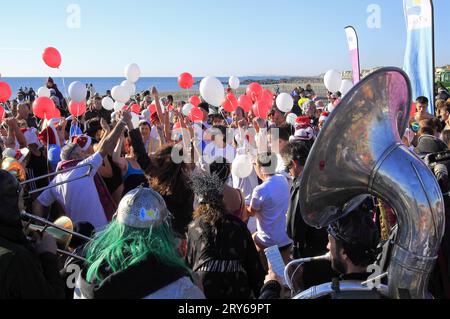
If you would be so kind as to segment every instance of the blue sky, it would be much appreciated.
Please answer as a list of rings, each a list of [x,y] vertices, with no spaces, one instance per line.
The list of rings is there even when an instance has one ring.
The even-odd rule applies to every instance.
[[[361,64],[363,68],[378,66],[403,66],[406,34],[402,0],[208,0],[125,0],[18,0],[14,1],[0,1],[0,13],[2,34],[0,38],[0,73],[4,76],[122,76],[124,65],[133,62],[140,64],[144,76],[175,76],[185,71],[190,72],[196,76],[263,75],[317,75],[330,69],[351,70],[344,27],[352,24],[359,33]],[[447,23],[450,12],[450,0],[434,0],[435,18],[436,65],[450,64],[450,36]],[[46,46],[53,46],[59,49],[63,58],[61,71],[50,70],[42,63],[41,54]],[[81,29],[68,28],[66,22],[69,16],[66,11],[69,4],[77,4],[81,10]],[[370,15],[366,10],[370,4],[380,5],[381,28],[367,28],[367,20]]]

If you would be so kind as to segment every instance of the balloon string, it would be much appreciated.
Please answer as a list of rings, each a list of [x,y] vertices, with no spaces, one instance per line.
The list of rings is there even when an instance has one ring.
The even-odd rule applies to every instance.
[[[46,131],[47,129],[47,146],[46,144],[47,152],[47,169],[48,173],[52,173],[50,171],[49,151],[49,124],[47,119],[47,115],[45,111],[44,114],[44,125],[47,124]],[[45,122],[46,121],[48,122]]]

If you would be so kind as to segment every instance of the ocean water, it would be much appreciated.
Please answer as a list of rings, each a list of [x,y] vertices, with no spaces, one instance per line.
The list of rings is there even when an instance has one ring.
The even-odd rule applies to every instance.
[[[119,85],[125,80],[125,78],[117,77],[90,77],[78,78],[72,77],[64,78],[56,78],[55,76],[54,80],[60,90],[63,94],[67,95],[67,91],[70,84],[75,81],[79,81],[83,83],[93,84],[95,91],[100,94],[105,94],[107,90],[111,90],[114,86]],[[178,77],[148,77],[144,78],[140,78],[136,85],[137,89],[138,93],[149,89],[155,85],[160,92],[175,92],[182,91],[177,82]],[[1,78],[1,80],[7,82],[11,87],[14,93],[18,92],[20,88],[32,88],[36,91],[45,84],[48,78],[24,77],[18,78]],[[269,78],[275,80],[281,79],[278,77],[262,77],[257,76],[253,77],[240,77],[241,82],[248,80],[264,80]],[[219,78],[223,83],[227,83],[229,78]],[[198,85],[196,85],[190,90],[198,90]],[[195,78],[196,82],[201,80],[203,78]]]

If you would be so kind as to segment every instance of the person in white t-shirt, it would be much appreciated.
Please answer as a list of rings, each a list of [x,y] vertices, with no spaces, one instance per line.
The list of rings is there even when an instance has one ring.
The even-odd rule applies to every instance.
[[[285,263],[289,263],[292,241],[288,236],[286,228],[286,214],[288,209],[290,194],[289,186],[285,177],[281,175],[275,174],[277,165],[277,156],[273,153],[263,153],[258,155],[255,167],[256,173],[263,183],[254,189],[248,213],[257,217],[257,231],[253,237],[263,265],[267,268],[267,262],[264,251],[267,247],[278,246]]]
[[[63,182],[71,180],[70,182],[45,190],[37,199],[34,206],[34,213],[38,215],[43,215],[44,210],[57,201],[64,209],[73,222],[88,222],[94,226],[97,230],[105,226],[108,222],[98,194],[94,180],[95,175],[102,164],[105,157],[113,152],[119,138],[122,135],[126,125],[132,128],[131,117],[130,113],[125,112],[122,120],[118,123],[110,134],[104,140],[96,153],[86,158],[86,154],[77,143],[69,143],[62,149],[61,158],[67,161],[81,161],[74,167],[80,167],[65,173],[56,176],[50,185],[54,185]],[[91,172],[88,167],[81,167],[87,164],[91,165]],[[83,176],[89,172],[87,177],[76,180],[74,180]]]

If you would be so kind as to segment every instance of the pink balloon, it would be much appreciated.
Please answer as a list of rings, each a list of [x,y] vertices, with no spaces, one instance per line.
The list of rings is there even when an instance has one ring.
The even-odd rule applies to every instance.
[[[68,109],[69,109],[70,114],[76,117],[82,116],[86,111],[86,103],[84,102],[77,103],[73,101],[70,101]]]
[[[178,81],[178,82],[181,88],[185,89],[189,89],[193,86],[194,82],[193,76],[189,73],[183,73],[179,76]]]
[[[189,99],[189,103],[193,105],[195,106],[193,107],[196,107],[201,103],[201,99],[197,96],[193,96]]]
[[[12,94],[12,92],[11,88],[9,84],[5,82],[0,82],[0,103],[4,103],[4,102],[8,101]]]
[[[56,108],[54,103],[53,100],[47,97],[39,97],[34,101],[32,109],[35,116],[41,119],[48,119],[48,117],[52,114],[53,114],[55,108]]]
[[[49,47],[44,50],[42,57],[44,61],[49,67],[53,68],[57,68],[61,65],[62,59],[60,54],[58,50],[52,47]]]
[[[246,113],[250,112],[250,111],[252,108],[253,103],[251,99],[248,95],[241,95],[238,100],[238,104],[244,111]]]
[[[255,102],[261,98],[263,93],[263,87],[258,83],[254,82],[247,86],[247,91],[246,91],[248,96],[251,97],[252,101]]]
[[[193,107],[190,112],[189,114],[189,118],[194,122],[203,122],[205,118],[203,111],[199,108],[197,107]]]
[[[233,93],[229,93],[225,98],[225,100],[222,106],[226,112],[233,112],[237,109],[238,105],[238,101]]]

